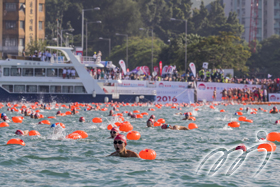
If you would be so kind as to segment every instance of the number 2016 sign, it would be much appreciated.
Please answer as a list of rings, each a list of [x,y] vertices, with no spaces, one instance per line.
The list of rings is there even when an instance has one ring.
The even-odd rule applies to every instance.
[[[158,89],[157,91],[156,102],[161,103],[187,103],[194,102],[194,93],[193,89],[169,89],[168,91],[165,89]]]
[[[173,98],[170,96],[157,96],[157,102],[175,102],[176,103],[178,101],[176,97],[173,97]]]

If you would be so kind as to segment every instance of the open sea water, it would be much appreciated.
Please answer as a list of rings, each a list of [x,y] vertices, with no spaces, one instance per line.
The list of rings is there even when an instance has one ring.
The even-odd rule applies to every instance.
[[[85,130],[89,135],[88,139],[72,140],[60,140],[52,137],[52,131],[49,125],[37,125],[43,119],[32,119],[26,116],[22,124],[9,123],[10,127],[0,128],[0,156],[0,186],[7,186],[279,186],[280,147],[276,149],[268,163],[257,176],[253,177],[265,158],[266,153],[255,151],[249,154],[242,166],[235,171],[231,176],[225,176],[226,172],[237,157],[241,155],[242,151],[235,151],[231,153],[226,162],[214,176],[207,175],[211,167],[222,154],[218,153],[207,162],[197,174],[198,167],[207,154],[218,148],[232,149],[242,143],[249,147],[260,144],[256,135],[259,130],[264,130],[268,132],[278,131],[279,127],[273,123],[280,118],[280,114],[271,114],[260,111],[254,115],[248,114],[243,110],[244,116],[255,121],[251,123],[241,122],[240,128],[233,129],[226,126],[230,122],[239,118],[233,114],[241,107],[245,108],[248,106],[238,105],[231,106],[217,106],[215,110],[211,109],[207,106],[199,107],[199,111],[195,112],[192,107],[184,108],[180,111],[166,107],[152,111],[148,111],[148,107],[120,107],[120,112],[137,110],[150,113],[142,119],[132,119],[124,115],[125,119],[131,123],[136,131],[142,133],[139,141],[128,141],[127,148],[138,153],[145,148],[156,150],[157,156],[155,160],[144,160],[137,158],[105,157],[114,151],[113,140],[108,138],[110,134],[106,126],[114,121],[114,117],[108,117],[109,111],[112,107],[108,107],[108,111],[85,111],[81,109],[79,114],[55,119],[48,119],[51,123],[62,122],[66,127],[65,133],[69,134],[77,130]],[[186,131],[163,130],[159,127],[151,128],[146,128],[146,121],[151,114],[155,115],[156,119],[164,118],[168,124],[187,126],[191,122],[181,120],[184,116],[175,116],[176,112],[192,112],[196,118],[197,129]],[[14,134],[17,129],[26,130],[36,130],[40,132],[41,137],[19,137]],[[27,146],[11,145],[5,145],[10,138],[22,138]],[[40,111],[46,117],[56,115],[57,109]],[[0,112],[5,112],[9,118],[20,115],[14,112],[7,112],[7,107],[3,107]],[[103,123],[95,124],[90,121],[95,117],[103,118]],[[77,121],[83,115],[88,122],[82,123]],[[273,106],[260,106],[269,110]],[[63,113],[70,109],[60,108]],[[220,109],[225,109],[226,113],[220,113]],[[259,106],[250,106],[255,108]]]

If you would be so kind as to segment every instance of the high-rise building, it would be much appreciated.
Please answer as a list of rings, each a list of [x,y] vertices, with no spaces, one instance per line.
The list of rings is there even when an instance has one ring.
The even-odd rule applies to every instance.
[[[275,34],[280,34],[280,0],[253,0],[253,6],[251,6],[252,0],[222,0],[225,7],[225,14],[228,16],[230,12],[236,12],[239,20],[242,25],[244,25],[245,32],[243,33],[242,38],[249,42],[250,38],[250,33],[252,36],[252,29],[256,30],[255,31],[255,36],[258,41],[260,41],[271,36]],[[251,26],[251,31],[250,29]]]
[[[23,49],[32,41],[44,40],[45,36],[45,0],[0,0],[0,57],[4,54],[21,55]]]

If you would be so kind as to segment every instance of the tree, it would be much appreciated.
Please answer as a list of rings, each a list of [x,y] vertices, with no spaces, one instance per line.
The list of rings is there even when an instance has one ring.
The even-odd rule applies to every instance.
[[[26,55],[28,54],[33,55],[36,49],[37,52],[42,51],[44,51],[46,46],[46,41],[43,41],[39,40],[37,41],[31,41],[31,42],[27,44],[26,53],[27,53]]]

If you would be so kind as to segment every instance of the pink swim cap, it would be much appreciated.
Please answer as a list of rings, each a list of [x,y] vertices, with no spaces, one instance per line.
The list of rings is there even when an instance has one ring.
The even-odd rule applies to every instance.
[[[241,144],[234,149],[236,150],[241,150],[246,151],[246,146],[243,144]]]
[[[121,131],[116,127],[113,127],[111,130],[112,131],[114,131],[118,133]]]
[[[21,130],[17,130],[15,133],[15,134],[20,135],[24,135],[23,131]]]
[[[116,140],[120,140],[124,142],[125,144],[126,145],[127,145],[127,141],[125,136],[123,134],[119,134],[114,138],[114,142]]]

